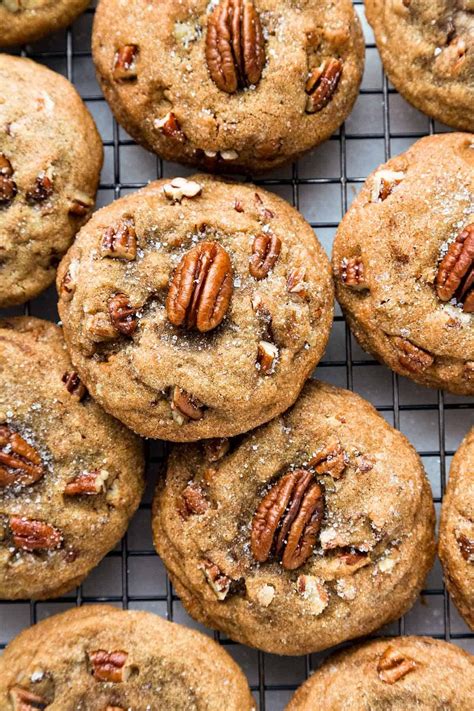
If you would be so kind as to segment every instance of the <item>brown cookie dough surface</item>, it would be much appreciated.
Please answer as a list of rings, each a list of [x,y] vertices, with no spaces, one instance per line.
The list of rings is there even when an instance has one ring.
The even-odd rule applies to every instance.
[[[27,43],[39,39],[48,34],[67,27],[74,19],[86,9],[91,0],[0,0],[0,46],[4,46]]]
[[[50,323],[32,318],[21,317],[0,321],[0,599],[31,598],[41,599],[58,596],[74,588],[120,539],[139,503],[143,487],[143,455],[139,439],[106,413],[91,399],[72,366],[59,328]]]
[[[365,0],[367,18],[372,26],[386,73],[398,91],[417,108],[432,117],[460,130],[474,131],[474,6],[472,0]]]
[[[0,54],[0,307],[22,303],[36,296],[54,280],[57,264],[69,246],[75,233],[88,217],[93,207],[102,163],[102,145],[93,120],[73,86],[62,76],[28,59]]]
[[[397,372],[425,385],[467,395],[474,395],[474,138],[472,134],[453,133],[422,138],[405,153],[388,161],[371,174],[339,226],[333,249],[333,265],[336,282],[336,295],[361,346]]]
[[[452,461],[447,489],[443,501],[439,545],[439,553],[443,567],[446,585],[457,607],[469,626],[474,630],[474,427],[465,438]]]
[[[331,326],[333,310],[333,288],[328,260],[312,229],[287,202],[253,185],[233,184],[199,175],[190,180],[159,181],[98,211],[79,235],[58,269],[59,308],[72,361],[96,400],[109,412],[144,436],[180,441],[238,434],[271,419],[291,405],[323,353]]]
[[[474,658],[455,645],[426,637],[412,636],[372,641],[330,657],[297,691],[286,708],[286,711],[313,711],[322,707],[327,711],[389,711],[468,711],[472,706],[474,691]]]
[[[101,0],[95,16],[93,39],[93,56],[102,89],[117,119],[136,140],[165,159],[199,166],[213,171],[256,172],[272,169],[295,158],[330,137],[348,115],[357,96],[364,63],[364,43],[359,23],[350,0],[292,0],[211,0],[163,0],[151,4],[145,0],[125,4],[119,0]]]
[[[45,709],[52,711],[155,711],[159,709],[177,711],[253,711],[255,707],[246,679],[238,666],[221,646],[202,634],[165,620],[148,612],[119,610],[111,606],[95,605],[73,609],[45,620],[24,631],[10,643],[0,659],[0,709],[7,711],[18,709]]]
[[[242,438],[175,447],[171,452],[166,479],[158,486],[153,509],[154,542],[182,602],[193,617],[239,641],[271,653],[295,655],[317,651],[370,632],[405,613],[413,603],[432,564],[434,552],[433,526],[434,518],[430,489],[418,456],[403,435],[391,428],[372,406],[353,393],[311,380],[292,409]]]

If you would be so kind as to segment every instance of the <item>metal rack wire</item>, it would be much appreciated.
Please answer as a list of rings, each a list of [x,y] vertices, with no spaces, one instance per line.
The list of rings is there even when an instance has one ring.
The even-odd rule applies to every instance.
[[[312,224],[328,251],[333,234],[352,197],[373,168],[423,135],[446,130],[409,107],[396,93],[383,74],[371,32],[364,20],[362,0],[354,0],[354,5],[363,22],[367,41],[367,70],[355,110],[338,134],[310,156],[257,182],[282,195],[295,205]],[[357,391],[375,404],[384,417],[409,437],[421,455],[432,484],[435,504],[439,508],[451,457],[463,436],[474,423],[474,398],[462,398],[420,388],[390,372],[358,348],[338,310],[327,354],[318,369],[318,377]],[[202,630],[185,613],[152,546],[149,520],[153,484],[164,462],[165,447],[156,441],[147,444],[148,489],[139,511],[123,541],[101,564],[75,593],[51,602],[0,601],[0,649],[21,629],[49,615],[75,605],[103,602],[125,608],[146,609]],[[102,205],[143,186],[150,179],[189,172],[181,167],[166,163],[137,147],[113,119],[94,79],[90,50],[90,32],[94,10],[90,9],[67,31],[22,50],[21,54],[31,57],[66,75],[76,86],[98,123],[103,139],[106,159],[97,204]],[[295,658],[283,658],[257,652],[214,634],[244,668],[261,711],[280,711],[295,689],[320,662],[326,654]],[[463,623],[444,590],[438,563],[429,577],[419,603],[400,621],[381,630],[377,634],[426,634],[446,639],[474,652],[474,636]],[[23,312],[56,320],[54,288],[26,306]],[[7,312],[22,313],[22,309],[14,309]]]

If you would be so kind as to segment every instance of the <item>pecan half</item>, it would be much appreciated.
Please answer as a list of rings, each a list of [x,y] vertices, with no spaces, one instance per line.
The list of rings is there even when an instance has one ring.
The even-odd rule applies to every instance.
[[[319,67],[315,67],[311,72],[306,82],[305,89],[307,94],[309,95],[306,104],[306,113],[317,113],[327,106],[336,91],[343,69],[343,64],[340,59],[332,58],[324,60]]]
[[[80,402],[84,398],[87,393],[87,389],[86,388],[81,381],[77,372],[75,370],[70,372],[65,372],[62,377],[62,381],[65,385],[66,389],[71,395],[75,399]]]
[[[52,180],[44,170],[36,177],[34,186],[26,193],[26,199],[30,202],[44,202],[53,194],[53,184]]]
[[[126,671],[124,667],[128,657],[128,653],[121,650],[110,652],[103,650],[97,650],[89,653],[89,657],[92,667],[93,676],[99,681],[112,682],[116,683],[126,681],[127,677]]]
[[[310,556],[321,526],[324,509],[322,488],[315,482],[312,474],[301,468],[288,473],[275,483],[259,504],[252,521],[251,548],[254,558],[259,562],[264,563],[271,557],[281,557],[284,568],[292,570],[301,566]]]
[[[127,217],[116,224],[108,228],[103,235],[100,247],[101,256],[128,260],[131,261],[135,260],[137,252],[137,237],[132,218]]]
[[[39,454],[34,447],[27,443],[18,433],[13,431],[10,427],[4,424],[0,426],[0,488],[8,486],[13,484],[23,486],[29,486],[41,479],[44,475],[44,469],[41,458]]]
[[[108,310],[111,322],[114,328],[123,335],[131,337],[136,330],[138,325],[137,310],[131,305],[127,296],[121,292],[112,296],[108,302]]]
[[[184,326],[190,329],[196,328],[201,332],[206,332],[215,328],[220,324],[227,312],[233,289],[233,271],[229,255],[223,247],[216,242],[203,241],[196,245],[183,256],[172,276],[166,301],[166,308],[169,320],[174,326]]]
[[[207,559],[202,562],[201,567],[208,582],[215,594],[218,600],[223,601],[229,592],[232,581],[229,577],[225,575],[217,565],[209,560]]]
[[[281,250],[281,241],[275,234],[261,233],[256,236],[253,243],[252,252],[249,262],[249,269],[251,276],[258,280],[264,279],[274,267]]]
[[[16,547],[26,551],[45,550],[53,550],[59,548],[63,540],[62,535],[59,530],[49,524],[39,520],[29,519],[24,517],[12,516],[9,520],[9,525],[13,535],[13,542]]]
[[[346,467],[346,455],[341,445],[338,441],[334,440],[319,450],[309,461],[308,466],[316,471],[319,475],[330,475],[336,480],[342,475]]]
[[[443,301],[448,301],[455,297],[458,303],[463,303],[463,311],[467,313],[474,313],[474,222],[462,230],[455,240],[450,245],[446,254],[439,265],[435,281],[437,295]]]
[[[215,438],[204,441],[203,445],[206,458],[208,462],[215,462],[223,458],[228,451],[229,451],[230,445],[228,438]]]
[[[154,124],[155,128],[159,129],[162,134],[166,137],[183,143],[186,138],[178,120],[173,112],[170,112],[161,119],[155,119]]]
[[[187,518],[191,515],[202,515],[207,511],[210,505],[201,486],[195,482],[190,482],[185,488],[182,493],[182,504],[179,509],[184,518]]]
[[[414,671],[417,665],[413,659],[406,657],[389,645],[385,651],[379,659],[377,665],[377,670],[379,678],[384,682],[389,684],[393,684],[410,672]]]
[[[469,537],[462,533],[458,533],[456,537],[457,542],[462,556],[465,560],[471,563],[474,563],[474,539]]]
[[[113,70],[112,74],[115,81],[127,81],[137,79],[137,66],[136,68],[137,57],[139,50],[138,45],[134,44],[129,44],[123,46],[118,49],[114,56]]]
[[[364,264],[361,257],[356,256],[349,258],[345,258],[341,261],[340,270],[340,277],[343,284],[348,287],[354,290],[365,290],[369,288],[365,278],[365,271]]]
[[[105,470],[96,469],[91,471],[84,471],[79,474],[67,484],[64,490],[64,494],[68,496],[87,495],[96,495],[104,491],[106,486],[106,482],[109,477],[109,472]]]
[[[257,364],[260,370],[263,375],[271,375],[275,369],[279,354],[278,348],[273,344],[263,340],[258,343],[257,358]]]
[[[42,697],[18,686],[14,686],[9,691],[9,695],[13,705],[13,711],[32,711],[45,710],[49,703]]]
[[[17,193],[17,187],[15,182],[12,177],[14,172],[10,160],[2,153],[0,153],[0,206],[9,204],[15,197]]]
[[[236,92],[239,88],[259,84],[265,62],[265,51],[264,38],[259,14],[256,10],[253,0],[221,0],[209,17],[207,28],[205,56],[211,78],[220,90],[231,94]]]
[[[429,353],[418,347],[408,340],[397,336],[392,338],[392,341],[399,353],[398,359],[401,365],[411,372],[416,373],[426,370],[429,367],[434,363],[434,357]]]
[[[182,424],[186,419],[199,420],[203,418],[203,406],[201,402],[191,394],[175,385],[173,389],[171,404],[172,411],[182,418],[178,423]]]

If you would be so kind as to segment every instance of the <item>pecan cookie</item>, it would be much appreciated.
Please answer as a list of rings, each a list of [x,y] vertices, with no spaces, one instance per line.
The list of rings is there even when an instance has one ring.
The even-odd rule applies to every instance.
[[[286,711],[313,711],[317,708],[323,708],[327,711],[371,711],[386,709],[392,711],[467,711],[471,709],[474,692],[474,657],[453,644],[425,637],[412,636],[371,641],[330,657],[297,691],[286,708]]]
[[[70,362],[59,327],[34,318],[21,317],[0,321],[0,599],[31,598],[42,599],[60,595],[75,587],[120,539],[139,503],[143,487],[143,456],[139,439],[107,414],[91,399]]]
[[[454,133],[423,138],[403,154],[390,160],[371,174],[339,226],[333,249],[333,262],[337,297],[361,346],[397,372],[425,385],[467,395],[474,393],[474,138],[471,134]]]
[[[474,0],[365,0],[366,15],[373,28],[377,44],[387,75],[398,91],[417,108],[432,117],[460,130],[474,131]]]
[[[469,626],[474,630],[474,427],[463,441],[452,462],[446,493],[443,501],[439,542],[439,553],[443,567],[446,585],[459,610]]]
[[[82,231],[58,269],[59,308],[72,360],[91,393],[106,410],[144,436],[189,442],[206,437],[235,435],[265,422],[290,406],[323,353],[331,326],[333,310],[333,288],[328,260],[309,225],[287,202],[252,185],[232,184],[199,175],[190,180],[159,181],[98,211]]]
[[[0,0],[0,46],[4,46],[27,43],[39,39],[48,34],[67,27],[74,19],[86,9],[91,0]]]
[[[73,86],[62,76],[28,59],[0,54],[0,307],[22,303],[37,295],[54,280],[57,264],[69,246],[75,233],[87,218],[93,207],[102,163],[102,145],[93,120]]]
[[[96,605],[73,609],[45,620],[24,631],[10,643],[0,659],[0,708],[4,711],[33,711],[40,708],[55,711],[155,711],[159,709],[173,711],[253,711],[255,707],[246,679],[238,666],[222,647],[202,634],[143,611],[123,611],[110,606]]]
[[[146,0],[124,3],[119,0],[101,0],[95,16],[93,36],[93,56],[102,90],[117,119],[137,141],[166,159],[203,167],[211,171],[256,172],[272,169],[295,158],[330,137],[348,115],[357,96],[364,63],[364,43],[359,23],[350,0],[294,0],[290,3],[285,0],[165,0],[151,4]]]
[[[434,515],[430,489],[418,456],[403,435],[391,428],[372,406],[351,392],[310,380],[294,407],[264,426],[236,440],[210,440],[198,444],[176,446],[171,452],[166,479],[158,487],[153,506],[154,543],[187,610],[193,617],[239,641],[272,653],[294,655],[317,651],[370,632],[405,613],[413,603],[432,564],[434,552]]]

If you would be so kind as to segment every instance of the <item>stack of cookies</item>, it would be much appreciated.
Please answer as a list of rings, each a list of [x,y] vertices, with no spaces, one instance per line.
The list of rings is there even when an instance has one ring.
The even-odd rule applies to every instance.
[[[237,641],[276,655],[312,654],[369,634],[404,615],[414,605],[435,559],[435,516],[430,486],[420,458],[408,440],[357,394],[310,378],[329,342],[335,294],[360,345],[396,372],[424,386],[474,396],[474,136],[467,132],[425,137],[372,173],[340,224],[334,244],[332,266],[311,227],[288,202],[252,183],[228,182],[205,173],[157,181],[93,213],[103,148],[92,118],[71,85],[59,75],[27,59],[0,54],[0,306],[23,304],[56,280],[62,328],[28,315],[0,319],[0,599],[53,599],[75,588],[120,540],[139,505],[144,487],[143,437],[171,442],[166,472],[159,479],[152,506],[153,543],[185,608],[194,619]],[[191,0],[158,2],[101,0],[94,20],[93,55],[101,88],[118,121],[136,140],[161,157],[215,172],[256,173],[285,164],[327,139],[344,121],[356,100],[365,59],[362,32],[350,0]],[[243,673],[223,648],[201,635],[147,613],[91,605],[53,617],[18,635],[0,659],[0,711],[135,711],[196,709],[250,711],[255,705]],[[474,695],[474,659],[458,647],[423,636],[371,641],[332,657],[298,690],[287,709],[470,709]],[[413,104],[465,131],[473,130],[472,3],[366,2],[388,75]],[[453,460],[442,512],[439,548],[448,590],[467,624],[474,630],[474,427]],[[5,2],[1,6],[0,44],[22,43],[66,24],[83,9],[83,2]],[[440,40],[449,5],[451,27],[432,63],[419,61]],[[405,28],[406,56],[393,51],[400,22]],[[413,76],[403,70],[404,62],[413,63]]]

